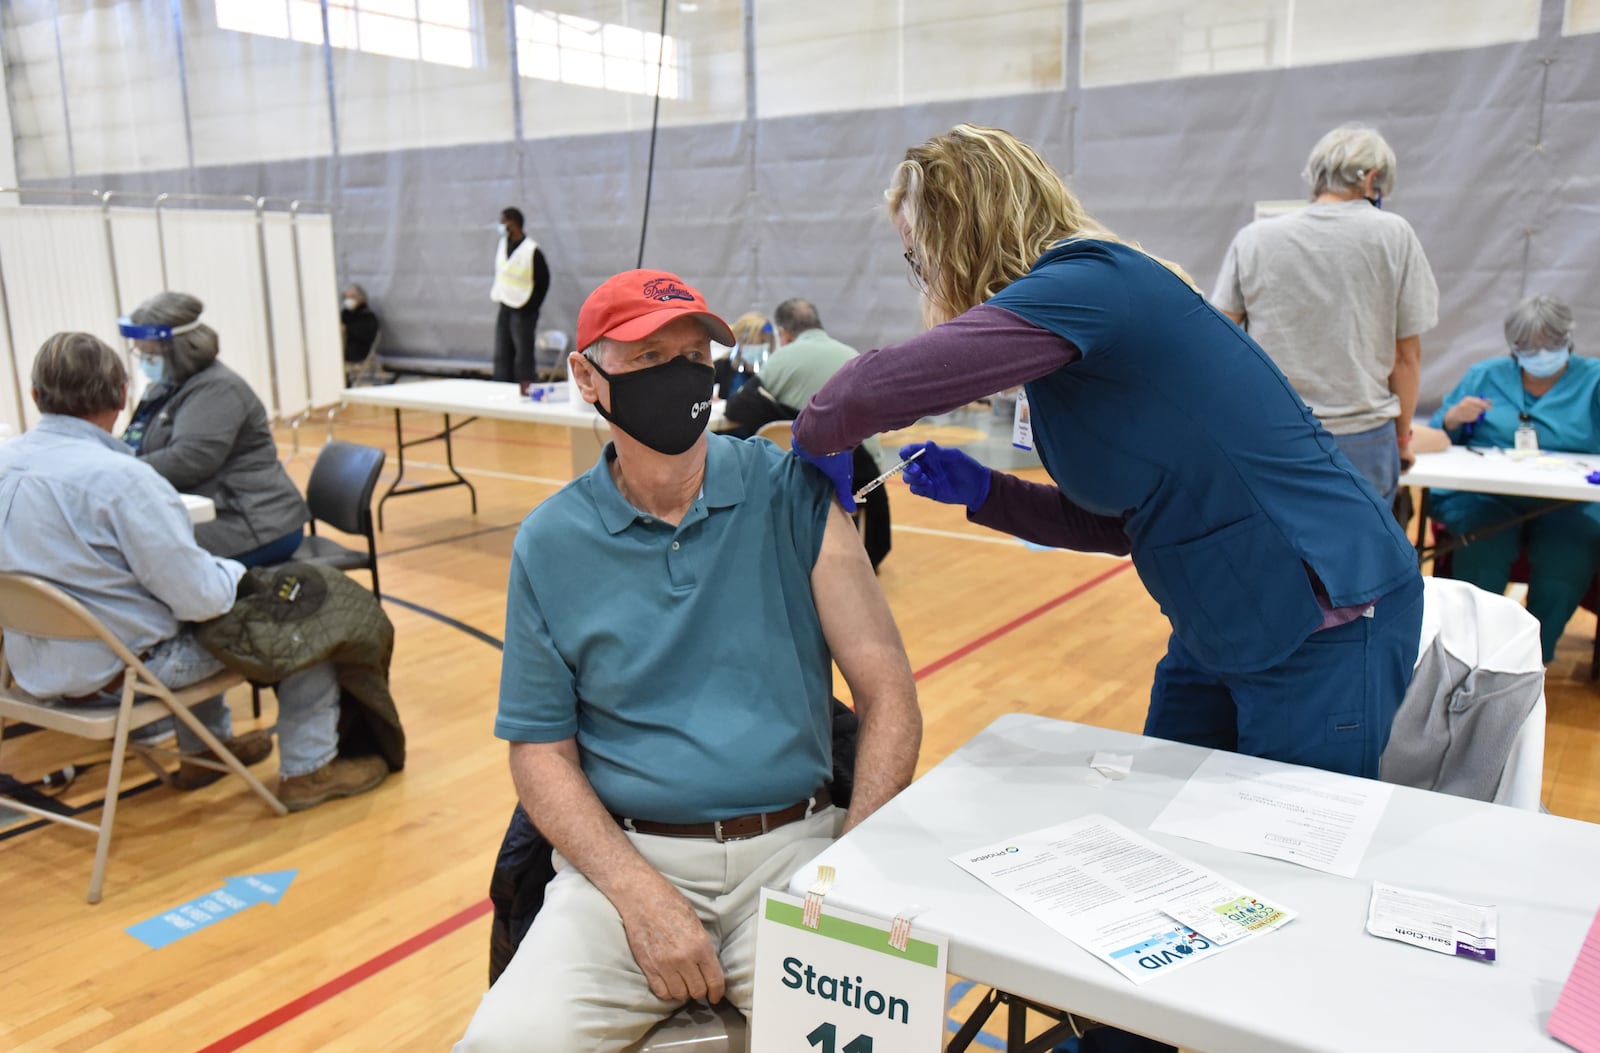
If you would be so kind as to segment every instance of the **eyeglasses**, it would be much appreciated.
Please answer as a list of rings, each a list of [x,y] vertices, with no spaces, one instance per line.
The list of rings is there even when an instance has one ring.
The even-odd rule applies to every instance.
[[[903,256],[910,270],[913,287],[920,292],[927,292],[927,281],[921,266],[911,250],[905,250]]]

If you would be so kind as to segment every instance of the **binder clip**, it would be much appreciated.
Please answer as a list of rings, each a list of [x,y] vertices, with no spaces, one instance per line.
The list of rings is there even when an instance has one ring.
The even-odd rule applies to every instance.
[[[819,928],[823,898],[832,890],[836,877],[836,869],[832,866],[820,865],[818,869],[818,876],[809,888],[805,897],[801,922],[807,927],[815,930]]]

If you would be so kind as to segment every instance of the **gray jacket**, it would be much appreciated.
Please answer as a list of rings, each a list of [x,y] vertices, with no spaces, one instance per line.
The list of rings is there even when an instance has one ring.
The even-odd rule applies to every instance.
[[[240,555],[279,539],[307,523],[309,509],[280,463],[264,406],[244,379],[220,362],[214,362],[185,381],[147,425],[137,454],[180,491],[211,497],[216,506],[216,520],[195,526],[196,541],[211,554],[230,557]]]

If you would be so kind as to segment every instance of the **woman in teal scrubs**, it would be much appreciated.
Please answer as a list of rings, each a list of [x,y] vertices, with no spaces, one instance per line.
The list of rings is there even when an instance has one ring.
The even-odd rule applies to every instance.
[[[1566,304],[1548,295],[1534,295],[1519,303],[1505,319],[1505,336],[1511,353],[1473,365],[1430,421],[1446,430],[1453,443],[1475,447],[1514,447],[1516,430],[1526,422],[1534,429],[1541,450],[1600,453],[1600,361],[1572,354],[1573,313]],[[1575,503],[1536,517],[1520,527],[1489,533],[1453,554],[1452,574],[1494,594],[1503,593],[1519,551],[1526,550],[1530,567],[1527,609],[1539,619],[1544,662],[1553,661],[1556,645],[1600,565],[1600,503]],[[1453,534],[1462,535],[1520,516],[1548,504],[1544,499],[1434,490],[1431,513]]]

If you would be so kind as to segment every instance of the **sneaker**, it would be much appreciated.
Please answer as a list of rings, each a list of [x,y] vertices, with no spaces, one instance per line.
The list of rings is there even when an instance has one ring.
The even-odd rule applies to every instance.
[[[278,798],[289,811],[306,810],[336,798],[350,797],[370,791],[382,783],[389,772],[386,761],[377,755],[351,758],[336,758],[316,771],[306,775],[280,778],[277,793]]]
[[[272,752],[272,734],[266,730],[254,730],[227,740],[223,743],[244,765],[248,766],[263,762]],[[174,787],[183,790],[193,790],[212,784],[229,773],[185,761],[181,763],[172,780]],[[201,756],[211,759],[217,759],[213,751],[207,749]]]

